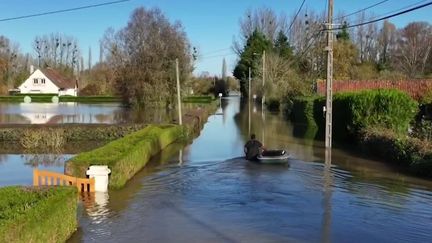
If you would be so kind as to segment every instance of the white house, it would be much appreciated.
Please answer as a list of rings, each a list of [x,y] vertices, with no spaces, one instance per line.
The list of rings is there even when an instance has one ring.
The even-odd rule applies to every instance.
[[[77,80],[72,79],[66,77],[50,67],[42,69],[37,69],[33,73],[31,70],[31,74],[18,88],[21,93],[34,93],[41,94],[45,93],[54,94],[58,94],[59,96],[66,95],[77,96],[78,84]]]

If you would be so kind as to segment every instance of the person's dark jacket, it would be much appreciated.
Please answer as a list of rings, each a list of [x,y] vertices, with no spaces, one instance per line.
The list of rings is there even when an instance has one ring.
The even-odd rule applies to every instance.
[[[260,150],[262,147],[263,146],[262,143],[257,140],[253,139],[247,142],[244,147],[245,149],[246,159],[251,160],[256,160],[258,155],[260,154]]]

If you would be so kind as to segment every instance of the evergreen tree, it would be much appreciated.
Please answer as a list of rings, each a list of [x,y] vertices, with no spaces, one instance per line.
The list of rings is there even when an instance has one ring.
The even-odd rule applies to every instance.
[[[336,36],[337,40],[347,41],[350,40],[350,36],[349,35],[348,30],[347,26],[348,27],[346,22],[345,21],[342,27],[342,29],[339,33],[338,32]]]
[[[258,68],[258,63],[260,60],[259,56],[264,50],[268,50],[272,48],[272,42],[267,39],[262,33],[257,30],[256,29],[248,39],[240,55],[240,59],[237,64],[234,70],[234,75],[240,82],[240,90],[243,96],[248,96],[248,72],[249,66],[251,69],[251,74],[253,78],[259,73]]]
[[[288,37],[285,35],[283,31],[281,31],[279,32],[274,44],[274,49],[275,51],[280,57],[285,58],[291,58],[293,54],[293,51],[288,41]]]

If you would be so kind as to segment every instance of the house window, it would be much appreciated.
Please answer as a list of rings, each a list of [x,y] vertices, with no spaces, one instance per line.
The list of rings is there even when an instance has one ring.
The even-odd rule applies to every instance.
[[[36,78],[33,79],[34,84],[38,84],[38,79]]]
[[[42,78],[41,81],[42,84],[45,84],[45,78]]]

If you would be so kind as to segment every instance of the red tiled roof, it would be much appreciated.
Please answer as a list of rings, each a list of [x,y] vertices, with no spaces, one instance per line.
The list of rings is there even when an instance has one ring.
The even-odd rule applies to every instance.
[[[42,73],[58,87],[61,88],[69,89],[71,88],[75,88],[76,84],[76,80],[66,77],[55,70],[51,68],[47,67],[49,68],[41,69]]]

